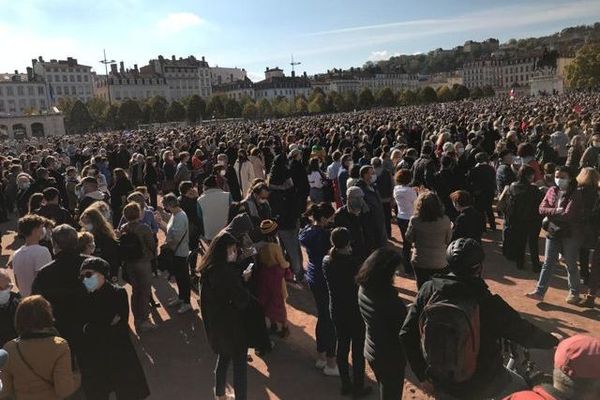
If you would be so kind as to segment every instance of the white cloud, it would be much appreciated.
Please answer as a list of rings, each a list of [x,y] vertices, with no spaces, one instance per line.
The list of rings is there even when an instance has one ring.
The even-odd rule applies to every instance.
[[[160,33],[165,34],[175,34],[192,27],[204,25],[206,21],[197,15],[193,13],[187,12],[178,12],[176,13],[169,13],[166,17],[162,19],[157,22],[157,28]]]
[[[401,54],[399,53],[390,53],[386,50],[382,50],[380,51],[373,51],[368,58],[368,60],[372,61],[376,61],[387,60],[391,57],[399,56]]]

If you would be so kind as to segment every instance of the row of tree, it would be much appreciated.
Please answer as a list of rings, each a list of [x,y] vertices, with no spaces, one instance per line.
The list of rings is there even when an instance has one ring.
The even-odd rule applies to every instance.
[[[257,101],[247,96],[237,100],[221,95],[214,95],[206,101],[197,95],[169,103],[164,97],[156,96],[145,101],[127,100],[109,105],[103,99],[93,98],[86,103],[69,99],[61,98],[57,106],[64,113],[66,129],[70,133],[82,133],[93,130],[114,129],[134,129],[140,124],[186,121],[193,124],[205,119],[222,118],[263,118],[350,111],[359,109],[363,110],[375,107],[384,107],[403,106],[477,98],[495,95],[491,87],[469,89],[462,85],[455,84],[451,87],[443,86],[435,90],[429,86],[413,90],[406,90],[398,92],[386,88],[374,94],[367,87],[358,94],[352,91],[341,94],[336,92],[325,93],[319,88],[315,89],[308,98],[301,96],[291,99],[280,97],[272,100],[264,99]]]

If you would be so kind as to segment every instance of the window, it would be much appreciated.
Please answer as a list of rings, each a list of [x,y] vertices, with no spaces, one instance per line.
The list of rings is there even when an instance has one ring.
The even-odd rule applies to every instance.
[[[76,95],[77,93],[76,88],[77,87],[73,86],[71,88],[71,93],[72,95]]]
[[[41,99],[40,102],[40,108],[45,109],[46,107],[46,103],[44,99]]]
[[[17,95],[20,96],[24,96],[24,87],[22,86],[17,86]]]
[[[28,86],[28,96],[33,96],[34,94],[34,87],[32,86]]]
[[[75,77],[72,75],[69,76],[69,81],[71,82],[75,82]]]
[[[32,107],[36,107],[36,100],[34,99],[30,99],[29,102],[29,106]]]
[[[88,82],[88,77],[89,76],[85,75],[83,77],[84,82]]]
[[[8,112],[16,112],[16,105],[15,100],[8,100]]]
[[[48,75],[47,80],[48,82],[52,82],[52,75]]]
[[[0,112],[5,112],[5,105],[4,100],[0,100]]]
[[[68,80],[67,75],[62,75],[62,80],[63,82],[67,82]]]
[[[56,82],[60,82],[60,75],[55,75],[54,77],[54,81]]]
[[[57,86],[56,89],[56,94],[61,95],[62,95],[62,88],[61,86]]]
[[[81,82],[82,80],[81,75],[77,75],[77,82]]]
[[[45,91],[44,86],[38,86],[38,95],[44,95]]]
[[[26,103],[27,104],[25,99],[20,99],[19,102],[19,108],[21,111],[25,109],[27,107]]]

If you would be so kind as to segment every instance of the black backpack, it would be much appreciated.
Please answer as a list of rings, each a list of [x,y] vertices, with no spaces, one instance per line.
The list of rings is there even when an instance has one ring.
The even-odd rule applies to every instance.
[[[119,250],[122,261],[135,261],[141,259],[143,256],[143,251],[141,242],[137,235],[133,233],[126,231],[121,236],[119,240]]]

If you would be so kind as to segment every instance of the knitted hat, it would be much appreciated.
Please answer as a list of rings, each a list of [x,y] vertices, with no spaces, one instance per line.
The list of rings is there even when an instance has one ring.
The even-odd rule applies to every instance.
[[[87,270],[91,270],[99,273],[105,277],[108,277],[110,270],[110,266],[106,261],[101,258],[97,257],[88,257],[82,262],[81,266],[80,271]]]
[[[277,231],[278,227],[277,223],[272,220],[268,219],[263,221],[262,221],[260,225],[260,229],[262,234],[267,235],[272,234]]]

